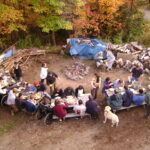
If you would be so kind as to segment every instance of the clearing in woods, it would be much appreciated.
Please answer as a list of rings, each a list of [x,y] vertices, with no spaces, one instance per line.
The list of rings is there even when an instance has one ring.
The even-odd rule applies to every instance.
[[[143,118],[144,114],[144,108],[142,107],[136,108],[126,111],[117,112],[118,117],[119,115],[120,121],[118,128],[112,128],[109,121],[105,124],[103,124],[103,96],[101,95],[101,91],[99,91],[99,96],[97,100],[101,107],[101,113],[100,120],[96,121],[85,118],[82,120],[69,119],[64,122],[59,122],[55,121],[52,125],[46,126],[44,125],[42,120],[37,121],[34,116],[21,112],[12,117],[10,114],[9,109],[7,108],[0,107],[0,150],[48,150],[52,149],[57,150],[122,150],[150,150],[150,120],[146,120]],[[77,81],[73,81],[66,79],[61,70],[67,65],[75,61],[69,57],[65,57],[53,55],[50,55],[45,57],[41,56],[37,58],[33,61],[28,64],[28,68],[24,73],[24,80],[31,83],[35,80],[39,80],[39,73],[41,64],[37,62],[45,61],[48,65],[49,69],[55,71],[59,76],[57,86],[64,88],[68,86],[75,88],[79,85],[83,85],[88,93],[91,87],[90,81],[96,71],[99,73],[104,81],[105,78],[109,76],[113,80],[119,78],[125,80],[127,80],[129,73],[122,70],[115,70],[108,72],[102,72],[95,68],[94,61],[88,60],[78,60],[90,66],[90,72],[84,79]],[[145,75],[141,80],[142,80],[143,85],[147,85],[149,81]]]

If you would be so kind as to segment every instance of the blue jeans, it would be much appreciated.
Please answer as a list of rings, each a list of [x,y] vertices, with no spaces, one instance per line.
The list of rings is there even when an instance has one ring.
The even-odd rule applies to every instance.
[[[137,77],[133,77],[132,75],[131,82],[136,81],[138,81],[138,78]]]

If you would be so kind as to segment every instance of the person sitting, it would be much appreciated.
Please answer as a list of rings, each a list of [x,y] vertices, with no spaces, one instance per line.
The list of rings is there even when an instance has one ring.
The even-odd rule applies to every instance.
[[[26,85],[25,91],[27,92],[31,92],[36,93],[37,92],[37,88],[33,85],[28,83]]]
[[[128,88],[128,86],[124,86],[125,92],[122,96],[123,102],[123,104],[121,104],[125,107],[129,107],[131,104],[133,100],[133,92],[131,92]]]
[[[34,95],[31,95],[29,100],[25,100],[23,105],[24,105],[25,110],[30,113],[34,113],[36,110],[36,104],[34,103],[35,99],[34,101]]]
[[[117,90],[114,90],[114,94],[108,98],[108,102],[107,100],[109,106],[110,106],[112,110],[117,110],[121,108],[122,106],[122,98],[120,94],[119,94]]]
[[[78,97],[85,93],[84,88],[82,85],[79,85],[75,90],[75,96]]]
[[[146,113],[145,118],[148,118],[150,115],[150,88],[148,93],[147,91],[146,97],[145,95],[146,108]]]
[[[75,95],[74,91],[72,87],[68,87],[64,90],[64,94],[67,98],[67,96],[74,96]]]
[[[92,119],[99,118],[99,109],[97,104],[96,101],[95,102],[92,96],[89,96],[89,99],[86,103],[86,112],[92,116],[90,117],[94,118]]]
[[[145,99],[145,95],[143,89],[139,89],[139,94],[138,95],[134,95],[133,98],[133,103],[136,105],[142,105]]]
[[[53,92],[52,97],[53,98],[59,97],[63,98],[64,96],[63,90],[56,87]]]
[[[6,103],[8,105],[11,107],[11,115],[15,115],[13,114],[18,111],[17,106],[16,108],[15,98],[16,100],[16,95],[15,94],[17,89],[13,88],[15,89],[11,89],[8,94],[8,97]]]
[[[18,97],[17,95],[15,102],[16,100],[16,105],[19,110],[23,109],[24,108],[23,103],[24,102],[22,93],[19,93]]]
[[[60,120],[61,122],[63,118],[64,119],[67,114],[67,111],[64,109],[68,108],[68,105],[66,103],[62,104],[61,104],[60,100],[57,99],[55,102],[55,106],[53,107],[53,111],[56,116],[60,118]]]
[[[43,82],[34,81],[34,85],[36,88],[38,93],[39,92],[44,92],[46,89],[46,87]]]
[[[113,84],[115,89],[116,88],[123,87],[123,81],[119,79],[118,79],[116,80],[115,81]]]
[[[111,88],[113,85],[113,84],[109,77],[107,77],[104,82],[103,88],[102,89],[102,93],[105,94],[107,89]]]
[[[75,105],[73,109],[75,112],[75,113],[80,115],[81,117],[82,118],[85,114],[86,109],[85,105],[84,105],[82,100],[79,100],[78,103],[78,105]]]

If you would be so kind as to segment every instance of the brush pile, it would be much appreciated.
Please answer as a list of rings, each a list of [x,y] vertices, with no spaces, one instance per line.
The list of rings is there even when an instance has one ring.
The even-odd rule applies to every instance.
[[[28,63],[29,58],[33,56],[43,55],[47,52],[45,50],[33,49],[19,49],[21,50],[16,50],[14,54],[12,54],[14,55],[10,57],[3,61],[0,65],[0,70],[11,70],[13,68],[14,64],[14,62],[17,62],[22,66],[26,65],[27,61]]]
[[[84,63],[78,62],[74,62],[73,64],[66,66],[65,67],[63,70],[63,72],[68,79],[75,80],[80,80],[81,79],[89,73],[89,71],[90,67],[83,64]]]

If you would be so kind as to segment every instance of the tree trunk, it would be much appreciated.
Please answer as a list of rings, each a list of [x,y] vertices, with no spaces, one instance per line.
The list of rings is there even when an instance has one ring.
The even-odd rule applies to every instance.
[[[55,33],[56,32],[52,31],[52,41],[54,46],[56,46],[56,40]]]

